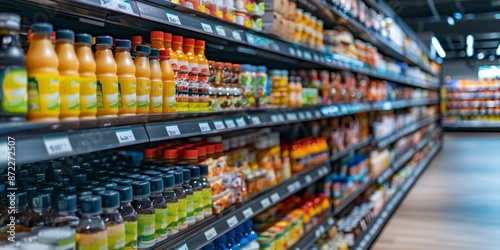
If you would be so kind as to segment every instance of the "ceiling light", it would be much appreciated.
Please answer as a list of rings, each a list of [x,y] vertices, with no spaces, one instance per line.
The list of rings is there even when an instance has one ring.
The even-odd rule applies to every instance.
[[[481,52],[477,54],[477,58],[480,60],[482,60],[485,56],[483,52]]]
[[[500,55],[500,43],[496,51],[496,55]]]
[[[473,56],[474,50],[474,37],[472,35],[468,35],[466,38],[466,42],[467,46],[466,51],[467,56],[469,57]]]
[[[431,39],[431,42],[436,51],[441,58],[445,58],[446,56],[446,54],[439,41],[436,37],[433,36]]]
[[[462,18],[462,14],[458,12],[457,12],[453,14],[453,17],[457,20],[461,20]]]
[[[453,17],[449,16],[448,18],[447,16],[447,21],[450,26],[454,26],[455,24],[455,19]]]
[[[475,38],[471,35],[468,35],[466,39],[466,42],[468,46],[469,46],[473,45],[474,39]]]

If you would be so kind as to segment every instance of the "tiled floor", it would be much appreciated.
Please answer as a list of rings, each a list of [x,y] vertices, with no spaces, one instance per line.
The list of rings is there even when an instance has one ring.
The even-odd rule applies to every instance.
[[[372,248],[374,250],[457,250],[468,249],[481,250],[500,249],[500,133],[447,133],[445,137],[445,143],[443,148],[414,186],[404,201],[388,223]]]

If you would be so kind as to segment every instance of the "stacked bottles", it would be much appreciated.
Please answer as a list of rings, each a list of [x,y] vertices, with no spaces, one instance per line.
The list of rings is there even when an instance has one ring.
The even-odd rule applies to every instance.
[[[252,228],[253,224],[251,220],[248,220],[234,229],[218,238],[213,242],[208,243],[205,247],[201,248],[204,250],[223,249],[256,250],[262,249],[264,248],[260,248],[259,242],[257,240],[257,234]],[[281,248],[275,248],[278,249],[283,249]]]

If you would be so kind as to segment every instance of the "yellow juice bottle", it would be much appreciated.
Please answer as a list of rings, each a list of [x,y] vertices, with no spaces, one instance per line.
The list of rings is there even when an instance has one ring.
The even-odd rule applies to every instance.
[[[188,83],[189,65],[188,60],[182,49],[183,37],[181,36],[172,36],[172,48],[175,53],[177,57],[177,61],[178,65],[177,69],[176,88],[177,88],[176,95],[176,112],[185,112],[189,111],[188,87]]]
[[[170,57],[170,50],[160,50],[160,66],[162,74],[163,90],[163,113],[171,113],[176,112],[175,106],[176,102],[175,95],[176,93],[175,74],[169,61]]]
[[[137,91],[136,82],[136,75],[135,77],[136,70],[135,65],[130,53],[131,44],[131,40],[117,40],[115,46],[115,60],[117,64],[117,70],[119,94],[119,107],[118,116],[136,115],[137,104],[136,95]]]
[[[150,108],[149,101],[150,103],[151,85],[151,72],[150,65],[148,57],[152,49],[148,46],[142,45],[138,45],[136,48],[136,57],[134,63],[136,68],[137,90],[137,114],[148,114]]]
[[[194,51],[195,40],[191,38],[185,38],[183,42],[183,50],[188,60],[188,84],[189,106],[189,112],[199,112],[199,90],[198,75],[199,71],[198,64],[198,57]]]
[[[160,66],[159,58],[160,54],[160,50],[152,48],[149,58],[150,62],[151,76],[151,86],[150,109],[150,113],[163,113],[163,89],[162,72]]]
[[[199,72],[198,77],[198,82],[199,86],[198,90],[200,94],[199,101],[199,111],[209,111],[209,85],[208,81],[209,75],[209,64],[207,59],[205,56],[205,41],[201,40],[195,40],[195,46],[194,51],[197,56],[198,62],[198,68]]]
[[[63,30],[57,30],[56,35],[56,46],[55,48],[59,61],[58,69],[59,73],[60,97],[60,114],[59,118],[62,120],[76,120],[79,118],[80,110],[80,95],[79,62],[75,52],[75,49],[73,44],[74,40],[74,32],[71,30],[65,29]]]
[[[96,89],[96,65],[92,51],[91,46],[92,37],[88,34],[76,34],[75,45],[75,50],[79,63],[79,67],[78,69],[80,81],[80,119],[88,119],[95,118],[97,112]]]
[[[118,87],[117,66],[112,53],[111,48],[113,41],[112,37],[108,36],[98,36],[96,39],[96,51],[95,55],[97,84],[97,102],[98,106],[97,115],[99,117],[114,117],[118,115],[119,96],[118,91],[119,91]]]
[[[50,38],[52,33],[52,25],[47,23],[36,23],[31,26],[33,35],[30,41],[30,45],[26,57],[26,68],[28,72],[28,120],[39,121],[57,121],[60,113],[59,85],[58,58]]]
[[[172,34],[170,33],[164,33],[164,46],[166,50],[169,50],[170,56],[169,62],[174,72],[176,78],[177,78],[178,64],[177,55],[172,48]]]

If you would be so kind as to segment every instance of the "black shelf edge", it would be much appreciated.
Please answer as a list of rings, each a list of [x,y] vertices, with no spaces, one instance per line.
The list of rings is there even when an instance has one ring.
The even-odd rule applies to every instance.
[[[331,168],[329,163],[324,163],[308,169],[302,173],[295,175],[290,179],[272,188],[271,190],[255,196],[245,202],[232,211],[223,212],[221,215],[215,216],[209,221],[203,223],[202,225],[193,227],[159,243],[149,249],[199,249],[249,219],[268,208],[324,177],[330,172]]]
[[[423,161],[416,168],[414,172],[410,178],[402,185],[385,206],[381,213],[376,217],[355,243],[350,249],[357,250],[363,250],[368,249],[378,236],[392,215],[398,207],[402,202],[406,195],[419,177],[442,147],[442,142],[439,142],[429,153]]]
[[[447,100],[463,100],[480,99],[500,99],[500,96],[496,95],[490,95],[486,96],[472,96],[454,97],[447,97]]]
[[[439,104],[439,100],[437,99],[427,100],[429,99],[417,99],[413,100],[404,100],[392,101],[376,102],[372,104],[372,110],[383,111],[388,110],[405,108],[409,107],[426,105]]]
[[[339,205],[335,206],[334,205],[334,209],[333,216],[337,216],[345,209],[362,193],[370,186],[374,183],[374,178],[370,178],[369,180],[362,184],[352,193],[342,201]]]
[[[404,128],[390,135],[383,138],[373,140],[375,145],[381,148],[385,147],[393,143],[399,139],[421,128],[439,120],[439,115],[429,118],[427,118],[411,125]]]
[[[371,139],[372,141],[372,137],[370,134],[368,137],[362,140],[357,143],[346,148],[332,155],[330,161],[333,162],[338,160],[346,156],[359,149],[367,146],[370,145]]]
[[[317,240],[335,224],[335,222],[333,218],[331,213],[327,213],[321,220],[321,221],[308,232],[303,235],[298,242],[297,242],[292,246],[287,249],[296,250],[308,250],[315,242]]]

